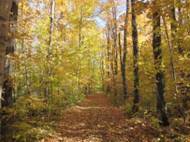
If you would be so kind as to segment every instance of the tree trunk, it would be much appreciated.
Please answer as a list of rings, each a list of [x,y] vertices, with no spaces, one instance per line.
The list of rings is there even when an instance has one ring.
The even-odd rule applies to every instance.
[[[3,87],[5,80],[5,67],[6,53],[7,47],[9,43],[9,39],[8,35],[9,31],[9,20],[12,4],[12,0],[1,0],[0,3],[0,98],[2,98]],[[2,107],[2,102],[1,105]]]
[[[177,24],[176,15],[175,8],[176,10],[175,6],[175,2],[176,1],[172,0],[171,9],[171,33],[173,44],[175,41],[175,35],[177,31],[177,25],[176,27]]]
[[[10,59],[6,57],[5,61],[4,78],[5,79],[3,85],[3,91],[2,95],[3,99],[2,103],[2,107],[6,107],[12,105],[13,101],[13,85],[12,80],[10,74],[12,65]],[[15,39],[14,39],[16,31],[16,25],[18,13],[18,6],[17,2],[12,2],[12,4],[9,22],[9,31],[11,36],[8,38],[9,42],[9,45],[7,45],[6,50],[6,56],[13,54],[14,54],[15,44]]]
[[[121,72],[122,78],[123,90],[124,100],[126,100],[128,93],[127,95],[128,90],[127,92],[127,87],[126,72],[126,64],[127,48],[127,34],[128,18],[128,14],[129,2],[130,1],[126,0],[126,13],[125,17],[124,32],[123,47],[123,56],[120,57],[122,57],[121,62]]]
[[[182,16],[183,15],[182,13],[182,9],[181,6],[182,8],[181,4],[182,6],[181,2],[182,4],[181,0],[177,0],[178,10],[178,31],[182,30],[181,29],[183,19]],[[182,44],[183,40],[183,37],[178,37],[177,36],[176,42],[177,40],[177,45],[178,53],[183,56],[184,52],[184,50],[181,44]],[[177,23],[175,11],[175,7],[173,7],[173,12],[172,17],[174,22],[175,21]],[[173,29],[174,29],[174,27],[170,27]],[[179,36],[179,32],[178,35]]]
[[[134,95],[133,108],[133,112],[137,112],[138,110],[138,105],[140,100],[139,95],[139,73],[138,60],[139,56],[138,58],[139,51],[138,42],[138,37],[137,24],[136,19],[135,4],[136,0],[132,0],[131,6],[132,10],[132,32],[133,48],[133,60],[134,68],[133,66],[134,70]]]
[[[52,51],[52,41],[54,26],[54,22],[53,24],[54,20],[55,4],[55,0],[50,0],[50,10],[49,17],[50,21],[49,30],[49,37],[48,46],[48,50],[47,61],[49,62],[50,59],[51,61]],[[51,77],[52,77],[52,72],[51,65],[52,64],[48,63],[47,71],[48,78],[46,87],[45,88],[45,96],[47,97],[51,94],[53,89],[52,88],[52,83],[49,78]]]
[[[79,21],[78,25],[79,23],[78,28],[78,47],[81,48],[83,44],[83,36],[82,32],[83,28],[83,15],[84,17],[83,12],[83,5],[80,6],[80,12]],[[80,57],[79,56],[79,61],[77,69],[76,73],[77,71],[77,86],[80,91],[81,85],[80,81],[81,79],[81,67],[82,65]]]
[[[1,0],[0,3],[0,95],[3,99],[0,97],[1,101],[1,107],[7,107],[12,105],[13,101],[12,90],[13,92],[13,87],[10,75],[11,63],[7,55],[13,54],[14,52],[14,48],[15,42],[14,38],[16,29],[16,24],[18,12],[18,5],[16,1],[10,0]],[[1,125],[0,139],[4,137],[9,131],[7,127],[7,123],[8,125],[10,120],[6,120],[1,118],[1,122],[0,127]],[[2,111],[1,115],[3,116],[4,114]]]
[[[107,67],[106,71],[107,69],[107,79],[108,81],[110,77],[111,79],[111,60],[109,59],[111,59],[110,55],[111,57],[110,52],[110,26],[107,22],[107,31],[106,36],[107,42],[106,49],[107,53],[106,51],[107,55],[107,60],[106,58],[107,62],[106,65],[107,63],[106,69]],[[111,89],[110,82],[107,82],[106,91],[106,93],[110,93],[111,90],[109,89]]]
[[[114,3],[113,1],[114,5],[112,9],[113,23],[112,31],[113,43],[113,47],[114,51],[113,49],[114,64],[114,75],[117,76],[118,72],[118,51],[117,42],[118,38],[117,33],[118,35],[117,30],[117,9],[115,5],[115,1]]]
[[[166,113],[165,106],[164,92],[165,86],[164,74],[161,65],[162,67],[162,57],[161,40],[161,28],[160,15],[159,10],[152,10],[154,11],[153,14],[153,48],[154,59],[155,63],[156,75],[157,95],[157,109],[160,121],[160,125],[164,126],[168,126],[169,124],[168,118]]]
[[[174,82],[175,94],[175,96],[177,92],[176,79],[176,74],[174,62],[174,56],[173,58],[174,50],[174,41],[175,43],[174,36],[174,32],[171,28],[172,32],[171,37],[171,40],[169,34],[167,27],[167,24],[165,18],[166,17],[162,17],[165,31],[167,44],[168,44],[169,51],[170,63],[171,68],[172,76]],[[173,27],[172,25],[171,27],[175,28]]]

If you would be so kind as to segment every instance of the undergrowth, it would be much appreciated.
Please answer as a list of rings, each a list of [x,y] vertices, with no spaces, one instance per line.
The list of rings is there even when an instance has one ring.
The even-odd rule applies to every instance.
[[[10,107],[5,109],[1,109],[1,120],[3,120],[2,129],[5,137],[1,138],[1,142],[37,142],[45,137],[49,136],[54,135],[55,131],[54,130],[55,123],[61,118],[63,110],[77,103],[83,99],[84,95],[82,93],[80,94],[55,95],[49,96],[49,98],[46,98],[42,96],[33,95],[27,96],[22,96],[18,97],[16,102],[15,102],[13,106]]]

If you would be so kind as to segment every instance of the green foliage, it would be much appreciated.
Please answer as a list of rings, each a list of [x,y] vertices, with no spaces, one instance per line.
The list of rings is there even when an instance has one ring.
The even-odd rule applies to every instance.
[[[126,116],[132,116],[133,115],[132,108],[132,104],[128,103],[126,103],[123,108],[124,113],[125,111]]]
[[[47,126],[43,128],[44,127],[35,127],[24,122],[19,122],[18,124],[14,124],[12,128],[17,131],[14,132],[16,132],[13,136],[14,141],[19,142],[37,142],[45,137],[46,137],[54,132],[48,127]]]
[[[152,117],[149,117],[150,122],[153,127],[158,129],[159,128],[160,128],[159,124],[159,120],[154,116],[150,116]]]
[[[46,110],[46,106],[48,106],[43,102],[45,101],[44,98],[38,96],[32,95],[28,96],[22,96],[18,98],[16,103],[15,104],[15,108],[17,117],[22,118],[26,117],[27,116],[35,116],[39,115]]]
[[[5,120],[10,124],[7,127],[10,131],[11,132],[4,137],[12,138],[17,142],[34,142],[54,133],[53,129],[52,129],[54,125],[54,121],[58,120],[61,116],[64,109],[75,104],[79,102],[85,97],[81,94],[63,94],[63,93],[60,95],[52,95],[48,100],[42,96],[31,95],[25,96],[20,96],[17,100],[15,104],[10,108],[6,108],[6,109],[2,111],[4,117],[0,119]]]

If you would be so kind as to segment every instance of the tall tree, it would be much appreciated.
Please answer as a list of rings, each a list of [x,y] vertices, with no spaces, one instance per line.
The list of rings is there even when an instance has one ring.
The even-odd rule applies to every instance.
[[[122,60],[121,58],[121,72],[122,76],[123,92],[124,98],[126,101],[127,95],[127,87],[126,72],[126,64],[127,48],[127,34],[128,18],[128,14],[129,4],[129,0],[126,0],[126,7],[125,20],[124,27],[124,31],[123,36],[124,34],[123,41],[123,56],[121,56]]]
[[[161,26],[160,13],[160,9],[159,4],[155,1],[153,1],[153,37],[153,42],[152,42],[155,66],[156,73],[156,77],[157,95],[157,110],[159,115],[160,123],[160,124],[164,126],[168,126],[169,124],[169,123],[165,108],[165,100],[164,96],[165,90],[164,92],[165,86],[164,73],[162,67],[162,57],[161,40]]]
[[[166,39],[168,46],[169,50],[170,64],[171,68],[172,76],[174,83],[175,90],[175,94],[177,93],[176,80],[176,73],[174,63],[174,56],[173,58],[174,50],[174,35],[175,37],[173,29],[174,31],[174,26],[175,25],[171,24],[171,29],[172,35],[171,33],[171,37],[170,39],[169,32],[167,26],[167,24],[164,16],[162,16],[164,28],[165,29]]]
[[[175,4],[175,0],[172,0],[171,3],[171,33],[173,44],[175,41],[175,35],[177,31],[176,32],[177,28],[177,25],[176,12]]]
[[[16,28],[16,24],[18,12],[18,5],[17,1],[11,0],[3,0],[1,1],[0,2],[0,55],[0,92],[1,90],[0,95],[2,95],[1,103],[1,107],[7,107],[11,105],[12,105],[13,101],[13,93],[12,95],[13,87],[12,80],[10,76],[11,62],[8,56],[14,53],[15,40],[14,40]],[[7,134],[7,128],[8,120],[2,119],[1,122],[1,133],[0,135],[3,136],[6,134]],[[3,115],[4,115],[4,113],[0,114]]]
[[[10,74],[12,65],[11,64],[11,60],[7,57],[14,53],[15,45],[15,39],[14,39],[16,31],[16,25],[18,13],[18,5],[16,1],[13,1],[12,3],[11,12],[8,14],[10,14],[9,25],[10,28],[9,29],[10,36],[8,38],[9,43],[6,48],[6,55],[5,64],[4,75],[5,79],[3,85],[3,89],[2,98],[3,96],[2,106],[10,106],[13,102],[13,85],[12,80]]]
[[[110,44],[111,44],[110,41],[110,25],[107,21],[106,30],[106,38],[107,42],[106,45],[106,59],[107,63],[106,61],[107,65],[106,67],[107,73],[107,80],[109,80],[109,79],[111,76],[111,59]],[[106,89],[106,93],[110,93],[111,86],[109,85],[111,85],[108,81],[107,85]]]
[[[113,54],[114,60],[113,58],[114,62],[114,75],[116,76],[118,73],[118,48],[117,44],[118,36],[118,32],[117,28],[118,30],[117,21],[117,6],[115,0],[113,0],[111,1],[112,5],[112,12],[111,10],[112,14],[112,25],[113,23],[112,27],[113,25],[112,30],[113,46]]]
[[[9,29],[9,21],[11,10],[12,4],[12,0],[1,0],[0,3],[0,98],[2,97],[3,87],[5,79],[5,66],[6,54],[7,46],[9,42],[9,35],[8,37]],[[4,100],[5,101],[6,98],[5,97]],[[6,101],[8,101],[7,99]],[[7,98],[8,99],[8,96]]]
[[[109,0],[108,3],[111,7],[110,8],[107,12],[107,25],[106,29],[107,31],[106,35],[107,41],[107,55],[109,59],[110,69],[110,76],[111,80],[110,84],[112,84],[112,89],[114,96],[117,96],[117,83],[118,65],[118,42],[117,44],[118,39],[117,20],[117,8],[115,0]]]
[[[175,12],[175,6],[173,3],[172,16],[173,22],[174,22],[171,26],[171,28],[173,32],[173,37],[176,31],[175,31],[176,29],[174,28],[178,27],[178,35],[175,39],[177,40],[177,46],[178,52],[181,56],[182,54],[183,56],[184,50],[182,46],[182,37],[179,37],[179,31],[181,30],[183,18],[182,9],[182,2],[181,0],[177,0],[176,2],[178,6],[178,22],[177,20],[177,16]],[[176,23],[178,25],[173,25]]]
[[[47,61],[49,62],[51,60],[52,52],[52,40],[54,27],[54,23],[55,7],[55,0],[50,0],[50,8],[49,17],[50,21],[49,28],[49,35],[48,46],[48,50]],[[48,79],[46,88],[45,89],[45,95],[48,96],[49,96],[52,91],[52,84],[50,80],[51,79]],[[47,73],[49,77],[52,76],[52,69],[50,68],[53,68],[49,66],[52,64],[48,63],[48,66]]]
[[[139,55],[138,51],[139,53],[138,40],[138,33],[137,29],[136,14],[135,6],[136,0],[131,0],[132,17],[132,32],[133,48],[133,60],[134,64],[133,66],[134,80],[134,90],[133,94],[134,92],[133,111],[134,112],[138,111],[138,105],[140,100],[139,95],[139,70],[138,61]]]

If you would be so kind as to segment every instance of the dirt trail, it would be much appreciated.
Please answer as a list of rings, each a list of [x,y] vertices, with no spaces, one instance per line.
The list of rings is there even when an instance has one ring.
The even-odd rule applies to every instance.
[[[56,140],[52,139],[47,140],[47,142],[148,142],[152,142],[153,138],[155,134],[154,130],[146,124],[140,120],[134,122],[131,118],[130,120],[126,119],[121,109],[113,106],[108,98],[104,95],[100,93],[96,93],[98,94],[87,96],[86,98],[82,103],[77,106],[70,108],[64,112],[63,117],[57,127],[57,132],[60,133],[60,138]]]

